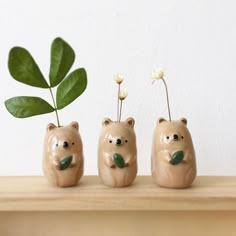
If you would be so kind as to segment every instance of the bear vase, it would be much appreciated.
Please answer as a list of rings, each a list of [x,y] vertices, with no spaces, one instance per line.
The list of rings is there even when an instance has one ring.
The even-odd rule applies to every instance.
[[[183,118],[179,120],[175,121],[168,121],[163,118],[160,118],[157,123],[153,136],[152,153],[151,167],[152,171],[152,176],[155,183],[162,187],[171,188],[187,188],[191,186],[196,176],[196,163],[194,147],[190,133],[187,127],[187,119]]]
[[[83,146],[81,138],[79,132],[79,127],[78,123],[74,121],[69,124],[70,125],[58,127],[52,123],[48,124],[46,134],[44,140],[43,165],[43,169],[44,175],[51,184],[55,186],[61,187],[65,187],[76,186],[83,174]]]
[[[99,138],[98,149],[98,166],[99,176],[103,183],[104,184],[111,187],[123,187],[131,185],[136,177],[137,173],[137,159],[136,136],[134,130],[134,126],[135,122],[133,118],[129,118],[124,121],[118,122],[113,121],[108,118],[103,119],[103,123]]]

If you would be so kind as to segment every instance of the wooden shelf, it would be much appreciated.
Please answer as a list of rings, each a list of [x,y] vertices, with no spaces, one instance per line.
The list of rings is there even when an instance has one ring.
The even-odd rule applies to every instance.
[[[66,235],[75,236],[79,235],[88,236],[92,235],[113,236],[120,235],[124,236],[137,235],[157,235],[168,236],[175,235],[187,236],[212,235],[216,236],[227,235],[236,235],[235,218],[236,220],[236,177],[198,177],[191,188],[179,190],[161,188],[155,185],[150,176],[141,176],[137,178],[132,186],[125,188],[110,188],[101,184],[98,177],[90,176],[84,176],[78,186],[70,188],[58,188],[49,186],[44,177],[0,177],[0,235],[15,236],[23,236],[27,235],[42,236],[49,236],[53,235],[62,236]]]
[[[0,211],[236,211],[236,177],[197,177],[192,187],[188,189],[169,189],[161,188],[155,185],[150,176],[138,176],[132,186],[124,188],[113,188],[107,187],[101,184],[99,178],[94,176],[84,176],[78,186],[69,188],[58,188],[50,186],[43,177],[0,177]]]

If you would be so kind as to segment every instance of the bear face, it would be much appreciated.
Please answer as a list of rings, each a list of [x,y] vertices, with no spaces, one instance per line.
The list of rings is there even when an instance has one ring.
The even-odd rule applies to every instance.
[[[196,176],[196,168],[195,153],[190,133],[187,127],[187,120],[183,118],[177,121],[167,121],[162,118],[160,118],[154,131],[153,139],[152,154],[152,175],[155,182],[159,185],[164,187],[175,188],[184,188],[189,187],[192,183]]]
[[[105,118],[103,121],[103,127],[100,135],[100,139],[99,144],[108,152],[117,152],[121,151],[124,152],[124,151],[129,153],[136,149],[136,138],[133,127],[134,127],[135,122],[133,118],[129,118],[124,122],[114,122],[109,119],[110,118]]]
[[[81,152],[82,148],[82,142],[78,132],[78,124],[77,122],[73,122],[68,126],[62,127],[58,127],[53,124],[49,124],[47,128],[46,143],[47,141],[47,152],[50,153],[50,161],[58,167],[59,167],[59,162],[61,161],[68,156],[72,156],[73,158],[71,164],[71,165],[75,165],[78,161],[77,154]]]
[[[135,122],[133,118],[129,118],[124,121],[120,122],[114,122],[108,118],[103,119],[103,125],[101,131],[99,139],[98,152],[98,165],[99,175],[105,185],[116,187],[120,187],[127,186],[131,184],[135,178],[137,173],[137,157],[136,138],[134,130],[134,126]]]
[[[83,173],[83,147],[81,138],[78,131],[79,127],[78,122],[73,122],[66,126],[62,127],[58,127],[50,123],[47,127],[47,131],[45,136],[44,147],[43,169],[45,175],[52,184],[62,187],[71,186],[76,185],[78,181],[81,177]]]
[[[189,146],[193,146],[191,136],[187,127],[187,120],[184,118],[179,119],[181,120],[175,121],[168,121],[162,118],[160,118],[157,123],[157,128],[156,126],[155,132],[156,140],[155,138],[156,144],[158,149],[175,149],[188,148]]]

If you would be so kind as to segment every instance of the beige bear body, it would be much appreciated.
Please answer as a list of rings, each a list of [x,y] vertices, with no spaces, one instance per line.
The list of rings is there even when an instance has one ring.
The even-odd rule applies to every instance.
[[[187,120],[184,118],[178,121],[167,121],[161,117],[154,131],[153,139],[152,154],[152,175],[155,183],[163,187],[174,188],[185,188],[190,187],[196,176],[196,166],[195,153],[192,141],[191,136],[187,127]],[[176,164],[172,164],[172,159],[174,154],[179,151],[183,153],[183,160]]]
[[[45,137],[44,144],[43,170],[45,175],[50,183],[57,186],[62,187],[67,187],[76,185],[83,174],[83,148],[81,138],[78,131],[78,122],[73,122],[67,126],[62,127],[58,127],[53,124],[49,124],[47,128],[47,132]],[[67,157],[72,157],[72,161],[66,169],[61,169],[60,166],[61,161]]]
[[[135,122],[133,118],[129,118],[125,121],[121,122],[113,122],[108,118],[103,119],[103,126],[100,135],[99,139],[98,152],[98,167],[99,175],[103,183],[106,185],[114,187],[122,187],[130,185],[134,180],[136,176],[137,172],[137,157],[136,138],[135,133],[133,128]],[[123,157],[124,163],[124,167],[121,168],[117,166],[114,160],[114,154],[118,154]]]

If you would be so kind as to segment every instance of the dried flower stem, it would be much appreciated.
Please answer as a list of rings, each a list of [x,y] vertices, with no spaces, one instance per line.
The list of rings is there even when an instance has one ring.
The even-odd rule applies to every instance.
[[[164,79],[165,78],[160,78],[163,80],[165,87],[166,93],[167,103],[168,109],[169,121],[171,121],[171,115],[170,110],[169,99],[167,85]]]
[[[121,99],[120,101],[120,108],[119,121],[120,123],[121,119],[122,107],[122,105],[123,101]]]
[[[118,98],[117,103],[117,122],[119,122],[119,118],[120,116],[119,112],[120,108],[119,110],[120,105],[120,101],[119,97],[120,91],[120,84],[118,84],[118,91],[117,100]]]

